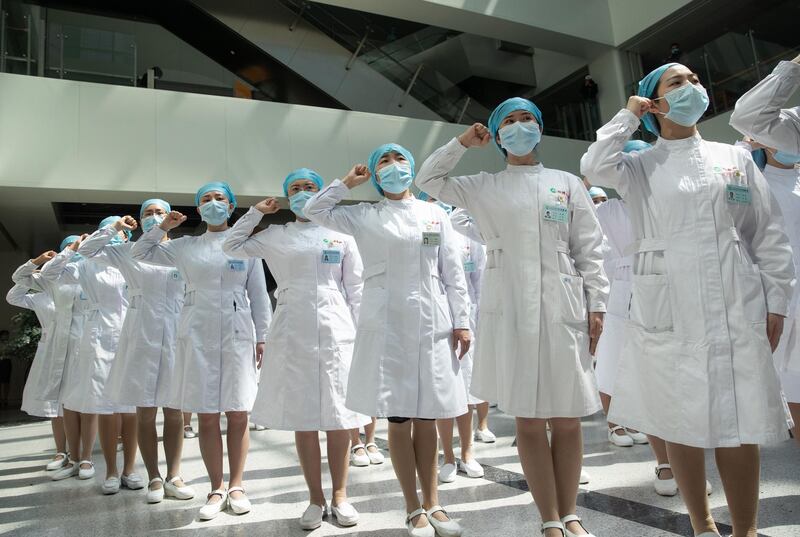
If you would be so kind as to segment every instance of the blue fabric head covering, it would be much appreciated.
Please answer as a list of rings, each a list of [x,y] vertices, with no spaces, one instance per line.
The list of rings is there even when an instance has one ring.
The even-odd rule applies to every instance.
[[[488,126],[492,139],[498,150],[505,154],[505,152],[497,142],[497,136],[503,119],[511,113],[518,110],[524,110],[533,114],[537,121],[542,132],[544,127],[543,125],[542,114],[539,108],[530,100],[519,97],[514,97],[508,99],[497,106],[491,114],[488,120]]]
[[[766,151],[762,148],[754,150],[750,153],[754,161],[760,170],[763,171],[767,164],[767,158]]]
[[[164,209],[168,214],[171,210],[171,207],[169,203],[161,199],[153,198],[154,199],[149,199],[143,202],[140,208],[140,221],[145,210],[145,209],[151,205],[157,205]]]
[[[426,201],[427,202],[430,198],[429,194],[421,190],[417,196],[418,199],[422,201]]]
[[[411,168],[412,177],[415,176],[415,162],[413,156],[410,151],[396,143],[388,143],[380,146],[373,151],[369,157],[367,166],[371,174],[371,180],[373,185],[382,196],[384,194],[383,190],[379,185],[376,175],[376,167],[382,156],[390,152],[396,152],[404,156],[408,162]]]
[[[591,187],[588,192],[590,197],[590,198],[601,197],[608,197],[606,193],[602,188],[596,187]]]
[[[628,153],[636,151],[640,151],[652,148],[652,145],[642,140],[635,139],[627,141],[623,148],[623,153]]]
[[[108,216],[101,221],[97,229],[102,229],[108,226],[112,225],[122,218],[119,216]],[[125,233],[129,241],[132,236],[132,232],[126,228]]]
[[[66,247],[80,239],[80,235],[70,235],[63,239],[59,247],[59,251],[63,251]]]
[[[199,206],[202,196],[211,191],[217,191],[223,193],[233,205],[234,209],[236,208],[237,204],[235,196],[230,186],[225,182],[209,182],[201,187],[197,192],[195,200],[196,205]]]
[[[289,173],[283,183],[284,196],[288,196],[288,189],[291,184],[299,179],[307,179],[312,181],[317,185],[319,189],[322,189],[324,183],[323,179],[316,171],[306,168],[299,168]]]
[[[653,95],[657,88],[659,80],[666,70],[672,67],[681,64],[673,62],[665,64],[655,69],[643,78],[639,83],[637,95],[641,97],[649,98]],[[645,128],[652,133],[659,136],[660,132],[657,120],[651,113],[646,113],[641,119]]]

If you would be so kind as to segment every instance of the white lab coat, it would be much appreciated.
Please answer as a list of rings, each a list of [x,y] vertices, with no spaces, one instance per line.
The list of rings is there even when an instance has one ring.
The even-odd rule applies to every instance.
[[[592,203],[580,179],[568,173],[541,166],[508,166],[504,171],[494,174],[483,172],[473,176],[447,177],[466,150],[455,137],[425,161],[416,178],[419,188],[442,201],[468,210],[486,241],[488,258],[483,280],[475,362],[471,393],[480,399],[497,402],[500,409],[510,415],[530,418],[579,417],[593,414],[601,408],[589,348],[587,311],[604,312],[609,284],[602,270],[602,235]],[[565,219],[561,221],[546,220],[545,216]]]
[[[625,325],[627,321],[631,292],[631,273],[633,257],[627,251],[634,241],[629,215],[624,202],[618,199],[611,199],[597,207],[597,216],[605,236],[604,271],[611,280],[611,284],[603,330],[595,352],[596,364],[595,370],[599,392],[612,396],[618,365],[618,358],[623,346]]]
[[[358,428],[370,422],[371,418],[346,409],[345,401],[362,288],[362,261],[352,237],[331,231],[309,222],[295,222],[284,225],[273,225],[251,237],[252,232],[262,219],[263,213],[252,207],[236,224],[222,247],[226,254],[239,258],[264,258],[277,284],[276,292],[277,306],[270,328],[271,340],[265,356],[264,377],[260,385],[252,413],[252,420],[271,429],[297,431],[326,431]]]
[[[800,106],[789,109],[780,109],[800,86],[800,64],[782,60],[770,75],[742,96],[737,102],[730,120],[731,126],[760,143],[769,147],[796,155],[800,153]]]
[[[8,291],[6,299],[9,304],[34,311],[40,325],[40,337],[24,388],[22,397],[21,410],[32,416],[51,418],[58,417],[60,404],[55,400],[43,400],[39,388],[44,384],[48,369],[50,341],[55,320],[55,307],[52,299],[47,292],[28,292],[35,287],[30,275],[27,282],[23,281],[18,282]]]
[[[97,231],[81,243],[78,253],[98,263],[118,269],[126,281],[129,306],[122,326],[118,349],[106,385],[106,397],[116,403],[141,407],[165,407],[170,401],[170,391],[174,378],[175,347],[178,318],[183,305],[184,287],[183,279],[177,269],[135,261],[131,256],[132,243],[109,244],[117,233],[111,225]]]
[[[766,312],[787,315],[794,278],[792,255],[777,202],[771,196],[766,181],[746,151],[733,146],[705,141],[699,135],[683,140],[659,140],[652,150],[624,154],[623,145],[640,125],[637,116],[624,109],[600,130],[581,162],[581,171],[596,184],[615,188],[626,201],[636,242],[629,317],[608,420],[650,433],[669,441],[702,448],[732,447],[744,444],[763,444],[787,438],[786,406],[781,394],[766,332]]]
[[[163,242],[164,232],[156,226],[137,241],[131,252],[133,259],[178,268],[186,283],[184,304],[178,326],[174,374],[167,406],[189,412],[210,413],[252,410],[257,389],[256,342],[267,342],[271,312],[261,260],[234,260],[223,253],[222,244],[230,233],[230,229],[220,232],[207,232],[199,236],[187,236]]]
[[[346,402],[347,407],[368,416],[419,418],[453,418],[467,412],[466,390],[459,372],[460,363],[452,347],[452,329],[469,329],[469,307],[466,284],[452,228],[446,213],[438,206],[412,198],[395,201],[384,198],[380,203],[336,206],[350,194],[348,187],[337,179],[308,201],[304,213],[318,224],[354,237],[364,263],[364,286]],[[441,245],[430,244],[435,233],[439,234]]]
[[[71,248],[66,249],[42,266],[41,277],[52,282],[79,284],[88,301],[83,331],[77,354],[70,362],[66,378],[67,383],[62,383],[61,401],[66,409],[81,413],[98,414],[129,413],[135,412],[135,407],[117,404],[106,398],[105,385],[118,348],[120,332],[128,305],[124,279],[118,269],[87,259],[76,262],[71,262],[75,253]]]
[[[485,246],[458,232],[454,235],[457,239],[470,300],[470,328],[473,334],[477,333],[477,327],[479,312],[479,305],[482,276],[486,265],[486,255]],[[474,351],[476,343],[474,340],[470,349],[461,360],[460,369],[467,394],[468,404],[473,405],[479,404],[484,401],[470,394],[474,362]]]

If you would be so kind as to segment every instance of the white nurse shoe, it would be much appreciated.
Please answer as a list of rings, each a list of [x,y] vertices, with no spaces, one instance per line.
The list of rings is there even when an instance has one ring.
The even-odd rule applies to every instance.
[[[463,529],[458,523],[451,519],[447,513],[442,507],[437,505],[428,510],[428,521],[433,527],[437,536],[440,537],[459,537],[463,534]],[[442,522],[432,515],[438,512],[443,513],[448,520]]]
[[[146,499],[147,503],[152,504],[159,503],[163,501],[165,492],[164,489],[164,480],[160,477],[154,477],[148,484],[148,490],[146,495]],[[150,488],[155,484],[160,484],[159,488]]]
[[[52,476],[52,480],[57,481],[73,477],[78,475],[79,469],[79,463],[75,461],[69,460],[65,467],[55,472]]]
[[[78,463],[79,470],[78,473],[78,478],[82,480],[87,480],[93,478],[95,474],[95,470],[93,462],[89,460],[83,460]],[[88,465],[88,468],[83,468],[84,465]]]
[[[120,489],[121,483],[119,478],[115,476],[106,479],[103,484],[101,488],[103,494],[108,495],[112,495],[118,493]]]
[[[211,492],[207,495],[207,502],[199,511],[199,520],[212,520],[223,510],[224,510],[227,504],[227,492],[222,489],[218,489]],[[220,497],[220,501],[212,503],[207,503],[215,495]]]
[[[370,465],[370,458],[366,451],[366,447],[362,444],[358,444],[353,446],[351,450],[351,462],[353,466],[360,467],[365,467]],[[359,454],[358,451],[363,451],[363,454]]]
[[[465,473],[469,478],[480,478],[484,477],[484,470],[480,463],[479,463],[474,459],[470,459],[472,460],[466,461],[462,460],[458,462],[459,469]]]
[[[649,439],[648,441],[647,435],[641,432],[625,428],[625,432],[628,436],[632,438],[632,439],[636,445],[644,445],[649,444]]]
[[[384,463],[385,459],[383,454],[375,443],[368,443],[365,447],[370,463],[374,465],[378,465]]]
[[[496,443],[496,435],[491,431],[487,428],[488,429],[477,429],[475,433],[475,440],[484,443]]]
[[[310,504],[306,509],[300,519],[299,523],[302,529],[307,530],[314,530],[318,528],[322,525],[323,518],[327,515],[327,505],[320,506],[315,504]]]
[[[541,534],[544,535],[547,529],[557,529],[561,531],[562,536],[566,536],[566,531],[563,524],[559,521],[548,521],[543,523],[541,527]]]
[[[54,459],[49,462],[46,466],[46,471],[54,471],[59,470],[66,466],[69,463],[68,454],[63,452],[60,452],[55,455]]]
[[[247,497],[243,488],[238,486],[228,489],[228,502],[231,509],[235,514],[239,515],[249,513],[252,507],[251,503]],[[240,492],[243,494],[238,498],[233,498],[230,494],[234,492]]]
[[[176,476],[164,482],[165,496],[174,498],[178,500],[188,500],[194,498],[195,494],[193,488],[185,484],[181,486],[175,484],[183,480],[180,476]]]
[[[613,444],[619,447],[630,447],[634,445],[634,441],[625,431],[624,427],[620,426],[616,426],[608,429],[608,440]],[[621,432],[621,434],[617,433]]]
[[[436,532],[434,528],[431,524],[426,512],[423,508],[420,508],[411,513],[407,514],[406,521],[406,529],[409,537],[436,537]],[[412,521],[418,516],[423,517],[428,521],[428,524],[422,527],[415,527]]]
[[[359,520],[359,514],[355,508],[348,502],[343,502],[340,504],[331,506],[331,510],[336,519],[338,524],[343,527],[351,527],[356,525]]]
[[[579,479],[579,484],[581,485],[585,485],[589,483],[590,481],[590,474],[587,472],[582,468],[581,467],[581,471]]]
[[[566,537],[596,537],[588,531],[582,523],[580,518],[576,514],[572,514],[566,516],[561,519],[561,523],[563,524]],[[568,523],[576,522],[586,531],[586,535],[572,533],[568,528]]]
[[[451,483],[455,481],[457,473],[457,469],[456,464],[448,463],[445,464],[439,469],[438,478],[441,483]]]
[[[144,484],[143,480],[139,475],[134,472],[128,475],[121,475],[121,485],[131,490],[138,490],[144,488]]]

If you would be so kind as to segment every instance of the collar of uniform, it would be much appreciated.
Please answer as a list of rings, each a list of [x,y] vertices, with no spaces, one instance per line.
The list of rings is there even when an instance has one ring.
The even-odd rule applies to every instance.
[[[398,200],[392,200],[388,198],[384,197],[383,202],[391,206],[403,206],[412,204],[416,199],[412,196],[408,197]]]
[[[535,165],[515,165],[507,164],[506,171],[510,172],[521,173],[537,173],[544,169],[543,164],[539,163]]]
[[[665,149],[668,151],[680,151],[694,148],[702,142],[702,138],[698,131],[694,135],[688,138],[676,140],[669,140],[659,137],[655,145],[656,148]]]
[[[227,229],[220,231],[212,231],[208,230],[201,236],[212,240],[219,238],[223,238],[231,229],[230,225]]]

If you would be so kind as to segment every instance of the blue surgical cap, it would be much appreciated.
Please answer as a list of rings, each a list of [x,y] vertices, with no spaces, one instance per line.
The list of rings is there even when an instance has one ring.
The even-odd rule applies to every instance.
[[[154,199],[149,199],[143,202],[140,208],[140,221],[143,214],[147,207],[151,205],[156,205],[162,207],[168,214],[171,210],[171,207],[169,203],[161,199],[153,198]]]
[[[284,196],[288,196],[288,190],[290,185],[294,182],[300,179],[307,179],[312,181],[317,185],[319,189],[322,189],[324,183],[323,179],[316,171],[306,168],[299,168],[289,173],[283,183]]]
[[[636,151],[641,151],[652,148],[652,145],[642,140],[635,139],[627,141],[623,148],[623,153],[628,153]]]
[[[488,120],[488,127],[493,141],[498,149],[505,154],[504,151],[498,143],[496,139],[503,119],[511,113],[518,110],[524,110],[533,114],[537,121],[542,132],[544,127],[543,125],[542,114],[539,108],[530,100],[519,97],[513,97],[503,102],[494,109]]]
[[[374,186],[382,196],[384,194],[383,190],[379,185],[376,175],[376,167],[381,158],[387,153],[394,152],[398,153],[404,156],[410,165],[411,169],[412,177],[415,176],[415,162],[413,156],[410,151],[396,143],[388,143],[380,146],[373,151],[369,157],[367,166],[371,174],[371,180]]]
[[[752,158],[758,167],[762,172],[765,168],[767,163],[767,158],[766,151],[762,148],[755,150],[751,152]]]
[[[596,187],[591,187],[588,191],[590,198],[601,197],[608,197],[606,193],[602,188]]]
[[[220,192],[224,194],[235,209],[237,205],[236,199],[230,186],[225,182],[209,182],[201,187],[196,194],[195,203],[199,207],[202,196],[209,192],[214,191]]]
[[[80,239],[80,235],[70,235],[65,238],[62,241],[59,247],[59,251],[63,251],[66,247]]]
[[[641,97],[651,98],[655,92],[661,77],[665,71],[672,67],[681,64],[672,62],[665,64],[653,70],[639,82],[637,95]],[[660,132],[657,120],[652,114],[648,112],[640,119],[647,130],[659,137]]]
[[[101,221],[97,229],[102,229],[108,226],[115,224],[115,223],[122,218],[119,216],[108,216]],[[130,241],[132,236],[132,232],[126,228],[125,233]]]
[[[430,198],[429,194],[421,190],[417,196],[418,199],[422,201],[426,201],[427,202]]]

